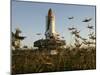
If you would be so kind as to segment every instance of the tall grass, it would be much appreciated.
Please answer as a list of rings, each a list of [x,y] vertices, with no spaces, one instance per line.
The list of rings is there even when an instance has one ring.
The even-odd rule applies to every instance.
[[[12,72],[13,74],[26,73],[31,73],[46,72],[62,71],[82,70],[95,69],[96,67],[96,54],[95,47],[90,47],[92,48],[73,48],[72,50],[68,49],[59,49],[58,50],[57,49],[58,53],[57,55],[51,55],[49,51],[45,49],[40,51],[41,50],[27,50],[23,51],[19,50],[12,51]]]

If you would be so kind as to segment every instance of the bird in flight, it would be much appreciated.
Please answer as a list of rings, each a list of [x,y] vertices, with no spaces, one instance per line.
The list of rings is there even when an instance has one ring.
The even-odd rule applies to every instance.
[[[88,24],[87,28],[92,29],[93,29],[93,26],[89,26]]]
[[[68,19],[74,19],[73,15],[72,17],[68,17]]]
[[[81,32],[77,30],[75,30],[71,32],[73,33],[71,34],[79,34]]]
[[[83,22],[88,22],[92,20],[92,18],[87,18],[82,21]]]
[[[67,29],[69,30],[73,30],[77,28],[72,27],[70,28]]]

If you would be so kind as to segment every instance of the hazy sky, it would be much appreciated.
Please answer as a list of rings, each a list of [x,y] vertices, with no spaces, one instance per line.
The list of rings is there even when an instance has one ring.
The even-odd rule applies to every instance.
[[[55,14],[56,24],[56,30],[59,34],[60,32],[60,37],[64,36],[64,40],[65,39],[67,43],[73,42],[72,39],[72,37],[69,31],[68,32],[68,27],[74,26],[78,28],[81,32],[80,34],[84,37],[87,37],[88,33],[88,29],[86,28],[87,24],[87,23],[83,23],[82,21],[87,17],[92,17],[92,18],[91,22],[88,23],[92,25],[95,26],[95,6],[90,6],[84,5],[86,6],[81,5],[77,5],[63,4],[59,4],[43,3],[30,2],[12,1],[12,31],[15,32],[15,28],[18,27],[22,30],[22,35],[26,36],[28,38],[24,38],[26,39],[22,42],[23,44],[24,45],[33,46],[33,42],[41,38],[42,38],[46,37],[44,36],[46,23],[46,18],[48,11],[49,7],[50,8],[52,9],[54,14]],[[74,19],[72,20],[70,20],[67,18],[71,16],[74,16]],[[36,33],[42,33],[42,35],[40,36],[36,35]]]

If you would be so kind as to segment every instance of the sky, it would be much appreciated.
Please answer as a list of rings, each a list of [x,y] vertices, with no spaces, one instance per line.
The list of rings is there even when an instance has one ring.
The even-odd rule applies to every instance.
[[[46,17],[48,13],[49,8],[51,8],[53,12],[53,14],[55,15],[56,29],[56,33],[57,31],[60,35],[61,38],[63,36],[66,41],[67,44],[72,43],[73,43],[73,41],[72,36],[68,30],[68,27],[73,27],[71,26],[77,27],[80,31],[80,35],[83,37],[87,38],[88,32],[89,32],[87,28],[86,28],[88,24],[93,25],[95,28],[95,6],[85,5],[79,5],[65,4],[49,3],[30,2],[20,1],[13,0],[12,2],[11,11],[11,20],[12,32],[15,32],[15,30],[17,27],[21,29],[19,30],[22,30],[22,33],[21,34],[26,37],[22,42],[23,45],[26,45],[30,47],[31,46],[33,46],[34,41],[39,40],[37,39],[45,38],[45,34],[44,36],[46,25]],[[86,18],[92,18],[92,20],[88,23],[81,22]],[[75,18],[71,20],[70,20],[67,18],[72,16]],[[42,33],[43,34],[39,36],[37,35],[36,34],[38,33]]]

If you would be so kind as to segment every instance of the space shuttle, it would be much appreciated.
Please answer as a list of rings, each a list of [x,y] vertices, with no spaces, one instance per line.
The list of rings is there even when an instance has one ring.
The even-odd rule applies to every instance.
[[[48,11],[48,13],[46,17],[46,21],[45,34],[45,39],[40,39],[34,42],[34,47],[37,47],[41,49],[42,47],[48,49],[46,50],[50,50],[54,49],[54,50],[59,47],[62,46],[66,45],[66,44],[65,40],[60,39],[59,37],[60,35],[56,32],[55,27],[55,17],[54,12],[53,14],[51,7]],[[38,35],[40,35],[39,33]],[[64,38],[63,36],[62,38]]]
[[[53,13],[51,7],[48,11],[48,15],[46,17],[46,29],[45,33],[46,39],[60,39],[58,38],[59,34],[55,31],[55,15]]]

